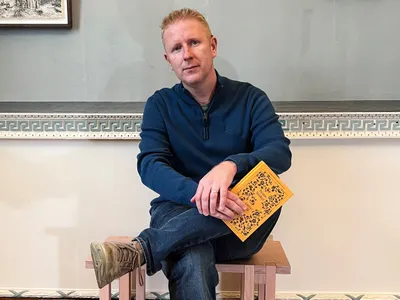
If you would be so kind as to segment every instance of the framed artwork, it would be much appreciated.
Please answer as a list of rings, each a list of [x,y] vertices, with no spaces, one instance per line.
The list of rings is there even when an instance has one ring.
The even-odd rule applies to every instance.
[[[72,6],[71,4],[72,0],[0,0],[0,27],[23,27],[46,28],[72,28]]]

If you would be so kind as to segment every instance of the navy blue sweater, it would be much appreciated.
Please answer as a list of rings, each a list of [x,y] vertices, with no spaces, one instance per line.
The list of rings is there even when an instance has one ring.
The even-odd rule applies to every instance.
[[[154,93],[146,102],[141,129],[140,153],[138,154],[137,167],[143,183],[148,187],[160,195],[152,203],[162,201],[173,201],[180,204],[191,206],[196,206],[189,201],[194,196],[200,179],[219,163],[225,160],[235,161],[238,170],[233,184],[239,180],[262,159],[276,174],[280,174],[290,168],[292,155],[289,147],[290,141],[285,137],[277,115],[267,95],[261,90],[248,83],[235,81],[221,76],[217,73],[217,88],[206,112],[200,106],[181,83],[169,88],[162,89]]]

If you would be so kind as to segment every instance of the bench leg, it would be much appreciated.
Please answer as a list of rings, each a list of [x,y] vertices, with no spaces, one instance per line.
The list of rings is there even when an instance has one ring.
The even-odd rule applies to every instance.
[[[266,300],[265,295],[266,285],[264,284],[259,284],[257,285],[258,291],[258,300]]]
[[[268,300],[275,300],[276,298],[276,266],[266,266],[266,283],[264,286],[264,290],[265,288],[264,294],[266,298],[263,299]]]
[[[265,269],[265,273],[264,277],[259,278],[257,286],[258,290],[258,300],[275,300],[276,298],[276,267],[274,266],[266,266]]]
[[[111,284],[109,284],[107,285],[101,289],[100,290],[100,300],[111,300]]]
[[[242,274],[241,295],[241,300],[254,300],[254,265],[245,265],[244,268],[244,274]]]
[[[122,300],[131,300],[131,274],[130,272],[126,274],[119,278],[119,299]]]
[[[145,300],[146,294],[146,280],[145,265],[141,267],[143,268],[137,268],[135,271],[136,289],[136,295],[135,300]],[[142,276],[143,280],[143,285],[140,285],[140,276]]]

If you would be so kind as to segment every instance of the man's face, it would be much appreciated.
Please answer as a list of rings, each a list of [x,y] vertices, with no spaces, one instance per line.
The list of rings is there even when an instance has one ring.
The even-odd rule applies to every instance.
[[[168,61],[176,75],[183,83],[189,86],[195,86],[203,83],[208,76],[214,71],[213,60],[216,56],[217,52],[217,42],[215,37],[211,37],[205,26],[195,19],[180,20],[168,26],[164,31],[163,39],[165,51],[164,58]]]

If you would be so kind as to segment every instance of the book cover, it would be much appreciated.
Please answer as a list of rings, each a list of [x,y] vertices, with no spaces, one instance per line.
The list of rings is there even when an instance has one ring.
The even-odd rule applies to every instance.
[[[233,187],[231,191],[239,197],[244,202],[248,209],[243,214],[230,221],[224,221],[225,223],[243,242],[276,211],[293,196],[293,193],[273,171],[268,166],[265,162],[261,161]]]

